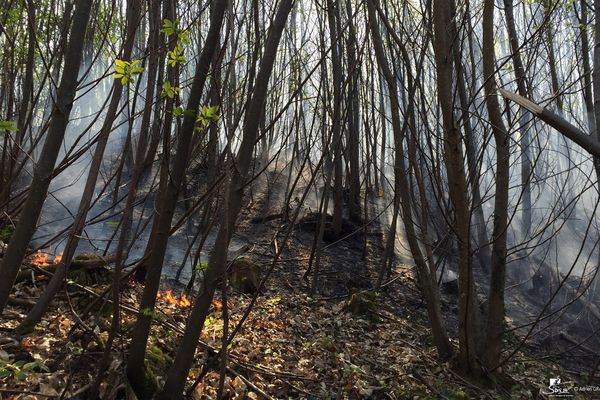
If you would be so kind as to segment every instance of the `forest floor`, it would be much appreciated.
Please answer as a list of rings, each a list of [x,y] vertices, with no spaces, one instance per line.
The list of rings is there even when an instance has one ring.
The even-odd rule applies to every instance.
[[[320,299],[311,297],[299,290],[290,289],[287,284],[295,274],[281,272],[275,276],[266,293],[259,297],[248,319],[232,343],[225,389],[234,398],[322,398],[459,399],[534,398],[544,387],[548,376],[567,376],[553,363],[530,360],[522,353],[518,362],[510,363],[506,371],[514,380],[514,386],[503,390],[491,389],[465,379],[447,363],[439,363],[426,323],[424,310],[409,269],[398,269],[399,275],[379,300],[376,296],[365,298],[366,309],[349,308],[346,298]],[[2,325],[3,336],[0,340],[0,358],[14,361],[3,368],[13,373],[0,379],[0,399],[68,398],[85,390],[97,374],[95,367],[110,326],[110,310],[83,318],[86,327],[68,335],[77,321],[76,316],[89,301],[87,295],[71,293],[71,300],[64,296],[59,299],[35,332],[22,338],[9,332],[27,311],[24,306],[11,306]],[[149,366],[159,379],[165,373],[183,327],[188,309],[159,301],[160,318],[154,326],[149,347]],[[191,370],[189,378],[192,383],[209,355],[207,348],[220,349],[223,325],[221,300],[215,300],[201,339],[203,343],[198,350],[198,367]],[[123,354],[116,352],[102,388],[103,398],[115,398],[125,388]],[[134,308],[142,289],[132,284],[123,294],[123,327],[118,349],[127,350],[127,335],[135,321]],[[220,374],[215,369],[192,391],[192,399],[214,398]],[[249,304],[249,297],[242,295],[231,295],[227,302],[231,332]],[[35,298],[43,286],[41,282],[36,290],[21,282],[15,294],[20,299]],[[14,360],[39,363],[28,369]]]
[[[249,316],[230,346],[224,387],[227,398],[240,399],[491,399],[504,398],[525,399],[544,398],[550,376],[575,381],[574,377],[549,360],[538,360],[524,349],[505,365],[504,372],[511,384],[495,388],[462,377],[451,363],[437,360],[426,318],[426,310],[416,284],[413,270],[408,265],[398,264],[380,294],[371,291],[382,248],[381,232],[376,227],[367,230],[366,245],[362,234],[331,244],[323,250],[318,295],[309,296],[309,282],[302,277],[307,267],[313,233],[295,229],[263,292],[259,294]],[[61,293],[34,332],[25,336],[17,336],[13,330],[45,287],[46,278],[37,277],[34,284],[29,280],[17,284],[9,307],[0,323],[0,399],[86,398],[86,392],[98,374],[96,367],[109,331],[112,309],[110,302],[103,302],[87,315],[82,312],[107,287],[107,283],[88,284],[88,291],[71,284]],[[198,348],[196,362],[189,375],[191,385],[209,360],[214,367],[189,393],[192,399],[214,399],[219,381],[219,367],[211,355],[221,347],[224,303],[228,314],[230,334],[252,301],[250,295],[229,291],[226,302],[217,293]],[[147,353],[147,369],[161,384],[184,328],[189,306],[170,303],[161,295]],[[105,373],[101,393],[104,399],[122,398],[127,389],[124,361],[142,290],[140,284],[128,283],[122,290],[122,324],[110,367]],[[252,240],[254,258],[266,267],[272,260],[271,236],[283,226],[279,219],[253,225],[251,216],[269,213],[268,201],[258,194],[241,219],[238,240]],[[444,299],[444,313],[454,314],[455,305]]]

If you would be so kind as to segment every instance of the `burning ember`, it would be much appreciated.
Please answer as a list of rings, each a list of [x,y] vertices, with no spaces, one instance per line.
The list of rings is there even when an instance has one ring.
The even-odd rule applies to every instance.
[[[56,264],[60,262],[62,258],[63,253],[62,252],[55,256],[51,256],[50,254],[42,252],[39,249],[36,253],[32,262],[32,264],[37,265],[35,266],[41,267],[45,265]]]
[[[171,290],[167,290],[164,294],[159,291],[157,294],[157,298],[161,298],[162,299],[167,303],[171,305],[175,305],[179,306],[183,308],[189,307],[191,304],[190,300],[187,297],[183,292],[181,296],[178,300],[175,296],[174,297]]]

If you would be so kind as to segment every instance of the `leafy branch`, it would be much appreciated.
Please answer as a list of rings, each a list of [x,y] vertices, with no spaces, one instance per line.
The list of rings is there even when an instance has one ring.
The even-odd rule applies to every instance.
[[[138,60],[127,61],[118,59],[115,59],[115,72],[112,76],[116,79],[120,79],[122,86],[134,82],[133,77],[140,74],[144,71],[144,68],[136,66],[141,62]]]

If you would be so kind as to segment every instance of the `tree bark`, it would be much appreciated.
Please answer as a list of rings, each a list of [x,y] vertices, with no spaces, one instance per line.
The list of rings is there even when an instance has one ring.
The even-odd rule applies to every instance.
[[[83,52],[83,41],[93,2],[84,0],[78,0],[70,32],[70,38],[65,58],[65,63],[62,78],[57,93],[56,103],[53,109],[50,125],[40,156],[34,168],[34,174],[24,209],[19,222],[12,236],[0,267],[0,274],[3,278],[0,282],[0,313],[4,310],[8,297],[31,238],[34,233],[50,183],[54,167],[70,116],[78,81],[78,74]]]
[[[342,85],[343,85],[342,70],[339,47],[341,34],[338,29],[337,19],[338,11],[338,3],[331,0],[327,0],[327,13],[331,50],[331,54],[333,85],[333,94],[334,109],[332,119],[332,139],[333,161],[333,211],[332,230],[334,237],[339,237],[342,226],[343,197],[342,194],[343,183],[341,125]],[[322,211],[327,214],[327,208]]]
[[[458,320],[459,326],[459,363],[465,372],[477,375],[481,372],[477,361],[481,339],[479,329],[479,315],[473,277],[470,238],[470,213],[465,174],[461,135],[454,117],[452,46],[452,41],[456,36],[456,29],[453,22],[454,15],[454,0],[434,0],[433,11],[434,37],[433,43],[436,64],[438,97],[441,108],[444,131],[444,161],[446,168],[448,183],[448,191],[454,213],[453,224],[453,230],[457,240],[458,250],[459,290],[458,308],[459,312]]]
[[[98,177],[103,160],[106,147],[118,109],[124,87],[119,80],[113,80],[112,95],[104,122],[99,135],[92,159],[85,186],[77,213],[67,239],[67,243],[63,252],[63,256],[52,278],[41,296],[17,329],[23,332],[27,332],[42,319],[52,300],[63,284],[73,258],[83,230],[96,187]],[[121,54],[121,59],[129,61],[131,57],[136,32],[141,16],[141,0],[128,0],[127,19],[127,33]]]
[[[452,356],[453,350],[448,338],[441,312],[441,306],[438,288],[436,284],[436,277],[430,274],[427,265],[420,248],[412,217],[411,202],[407,173],[404,163],[405,150],[403,145],[404,137],[400,121],[400,106],[398,98],[398,90],[396,80],[385,58],[381,36],[376,17],[375,0],[367,0],[370,31],[377,60],[388,87],[392,117],[392,127],[395,144],[395,163],[394,167],[395,181],[394,196],[398,197],[398,201],[402,210],[402,215],[409,247],[417,268],[419,284],[426,302],[429,321],[433,337],[440,359],[446,359]]]
[[[502,346],[502,335],[505,313],[504,296],[506,269],[509,177],[510,157],[509,136],[503,123],[496,90],[494,44],[494,0],[485,0],[483,12],[483,70],[485,82],[484,89],[487,108],[496,146],[496,184],[492,241],[491,278],[488,299],[486,338],[484,361],[488,370],[494,369],[499,363],[499,359]]]
[[[189,151],[196,124],[196,115],[186,115],[179,134],[174,162],[166,184],[161,195],[161,203],[159,207],[156,235],[147,265],[149,266],[144,290],[140,304],[140,309],[130,345],[127,372],[128,377],[135,390],[140,393],[145,393],[144,358],[152,317],[146,310],[153,310],[160,281],[161,272],[178,196],[184,178],[189,156]],[[227,1],[218,1],[212,11],[209,31],[197,65],[187,106],[188,110],[198,111],[205,83],[214,54],[217,48],[221,28],[227,6]]]
[[[519,122],[519,126],[521,133],[520,141],[521,159],[521,182],[523,186],[522,193],[522,232],[523,238],[527,238],[531,229],[531,189],[530,180],[532,169],[530,153],[530,139],[528,123],[529,115],[524,110],[520,113]],[[511,55],[514,65],[517,88],[520,95],[526,98],[528,90],[524,67],[522,61],[514,17],[513,0],[504,0],[504,10],[509,40],[512,54]]]
[[[258,72],[253,94],[246,112],[242,140],[227,191],[226,206],[227,212],[223,215],[213,250],[209,259],[209,265],[205,273],[204,280],[186,325],[185,332],[172,365],[169,372],[163,389],[157,399],[179,399],[183,397],[183,392],[188,372],[194,359],[196,347],[219,279],[223,274],[227,260],[227,250],[242,203],[244,186],[250,166],[264,103],[267,95],[267,83],[270,78],[282,33],[293,4],[293,0],[281,0],[275,17],[272,24]]]

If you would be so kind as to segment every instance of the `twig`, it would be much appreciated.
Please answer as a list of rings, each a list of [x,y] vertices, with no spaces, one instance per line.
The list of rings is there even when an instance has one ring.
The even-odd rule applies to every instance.
[[[271,400],[275,400],[274,398],[270,396],[251,382],[240,374],[234,370],[228,367],[227,368],[228,372],[240,378],[248,387],[252,388],[252,390],[256,392],[265,398]]]
[[[424,377],[419,374],[415,369],[411,374],[424,385],[434,394],[439,398],[447,400],[451,400],[449,398],[445,396],[437,390],[430,384],[426,381]]]
[[[292,388],[296,390],[309,396],[309,398],[322,398],[322,397],[315,394],[307,391],[293,384],[287,380],[284,379],[283,382],[290,386]]]
[[[46,398],[48,398],[57,397],[54,395],[48,395],[43,393],[37,392],[28,391],[13,389],[0,389],[0,393],[5,393],[22,394],[38,396]]]

